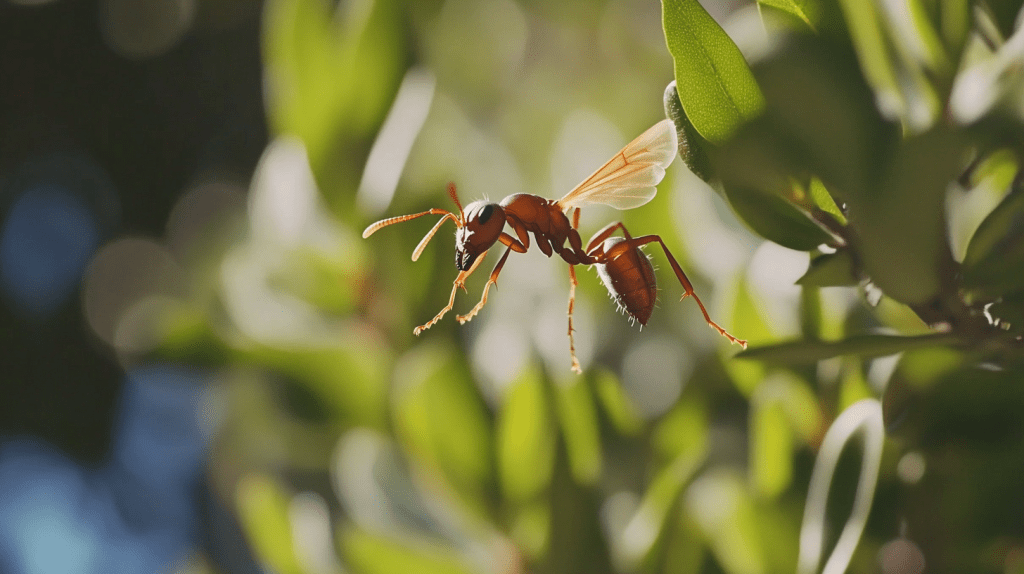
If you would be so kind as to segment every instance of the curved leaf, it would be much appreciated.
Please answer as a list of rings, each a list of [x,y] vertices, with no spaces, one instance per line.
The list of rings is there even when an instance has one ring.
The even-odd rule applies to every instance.
[[[889,355],[913,349],[936,346],[953,345],[959,343],[959,338],[953,335],[941,333],[908,337],[887,335],[865,335],[851,337],[841,341],[832,342],[820,341],[794,341],[770,346],[748,349],[736,354],[735,358],[754,359],[774,364],[785,365],[806,364],[842,355],[855,355],[863,357],[871,357]]]
[[[733,41],[696,0],[663,0],[663,23],[667,46],[675,62],[675,75],[680,101],[695,129],[710,142],[717,144],[723,143],[740,124],[758,115],[763,107],[764,99],[743,56]]]
[[[696,130],[683,109],[676,87],[676,81],[672,80],[667,87],[664,94],[664,104],[666,116],[675,123],[677,131],[677,138],[680,156],[683,161],[692,172],[706,182],[710,182],[713,177],[712,165],[705,149],[709,144]]]

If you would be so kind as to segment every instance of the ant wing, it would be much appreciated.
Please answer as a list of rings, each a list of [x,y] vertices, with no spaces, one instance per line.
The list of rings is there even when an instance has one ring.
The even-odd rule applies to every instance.
[[[644,205],[654,197],[657,191],[655,187],[665,175],[665,169],[674,159],[678,151],[676,128],[671,120],[666,119],[656,124],[627,145],[614,157],[556,203],[565,212],[584,205],[596,203],[609,205],[620,210],[632,209]]]

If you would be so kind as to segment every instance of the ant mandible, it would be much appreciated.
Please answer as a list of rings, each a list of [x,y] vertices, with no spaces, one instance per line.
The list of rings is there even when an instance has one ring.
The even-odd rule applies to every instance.
[[[568,332],[573,372],[581,373],[573,342],[573,314],[577,282],[575,265],[593,265],[613,299],[631,318],[645,326],[653,310],[657,292],[654,268],[639,247],[656,242],[660,244],[674,272],[684,289],[683,297],[692,296],[699,306],[707,323],[732,342],[746,347],[746,341],[735,338],[712,320],[677,261],[658,234],[633,237],[621,222],[613,222],[596,233],[584,249],[578,230],[581,207],[590,204],[605,204],[621,210],[631,209],[644,205],[656,195],[656,187],[677,154],[677,136],[674,122],[666,119],[656,124],[627,145],[608,162],[558,201],[530,194],[514,194],[497,203],[477,200],[462,208],[454,184],[449,184],[448,193],[459,210],[457,214],[437,208],[418,213],[384,219],[369,226],[361,235],[366,238],[383,227],[428,215],[443,216],[418,244],[411,257],[414,262],[444,222],[450,219],[456,224],[456,267],[460,271],[454,282],[449,302],[432,320],[414,329],[416,336],[438,322],[453,306],[456,293],[480,264],[488,250],[498,241],[506,247],[484,288],[481,300],[468,314],[456,316],[461,325],[472,319],[486,303],[489,289],[496,281],[511,251],[525,253],[531,245],[529,233],[533,233],[535,243],[546,256],[556,253],[569,265],[570,287],[568,310]],[[507,223],[517,237],[503,231]],[[611,237],[618,230],[624,237]]]

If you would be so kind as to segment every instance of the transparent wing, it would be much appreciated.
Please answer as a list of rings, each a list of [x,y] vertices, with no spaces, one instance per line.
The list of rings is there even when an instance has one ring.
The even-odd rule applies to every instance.
[[[636,208],[649,202],[656,194],[656,186],[664,177],[666,168],[673,162],[678,150],[677,136],[674,123],[667,119],[656,124],[627,145],[614,157],[557,202],[564,212],[591,203],[605,204],[621,210]]]

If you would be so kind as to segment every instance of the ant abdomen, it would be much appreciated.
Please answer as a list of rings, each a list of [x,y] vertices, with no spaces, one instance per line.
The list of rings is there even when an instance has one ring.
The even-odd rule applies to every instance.
[[[615,302],[633,319],[645,326],[653,311],[657,293],[656,278],[653,267],[645,253],[638,247],[632,246],[626,239],[619,237],[605,239],[602,249],[607,256],[606,262],[594,264],[599,276]]]

